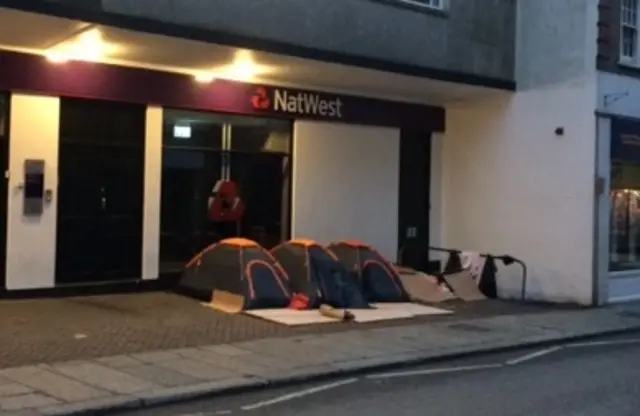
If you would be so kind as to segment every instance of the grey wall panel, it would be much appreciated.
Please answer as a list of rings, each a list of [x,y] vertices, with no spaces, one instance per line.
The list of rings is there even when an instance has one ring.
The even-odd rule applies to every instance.
[[[514,80],[515,31],[515,0],[451,0],[448,12],[443,14],[424,12],[394,5],[394,0],[243,0],[102,0],[103,11],[146,18],[204,29],[209,29],[339,53],[390,61],[402,64],[460,72],[506,80]],[[79,5],[84,2],[72,0],[48,0]]]

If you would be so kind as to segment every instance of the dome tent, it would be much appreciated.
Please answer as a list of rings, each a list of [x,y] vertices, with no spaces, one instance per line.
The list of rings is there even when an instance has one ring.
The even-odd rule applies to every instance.
[[[361,290],[368,302],[374,303],[379,302],[409,302],[410,299],[394,266],[372,247],[359,241],[341,241],[329,244],[328,249],[357,277]]]
[[[318,307],[323,304],[342,309],[352,308],[357,309],[368,308],[369,306],[358,286],[357,282],[335,255],[321,245],[312,240],[294,239],[278,246],[271,250],[272,255],[278,261],[289,276],[291,292],[295,294],[302,294],[309,299],[308,307],[313,308]]]
[[[178,290],[202,300],[211,301],[216,292],[228,293],[243,299],[242,309],[273,308],[289,306],[291,296],[289,285],[289,279],[286,273],[269,252],[253,241],[241,238],[229,238],[221,241],[206,248],[193,258],[187,265],[178,286]]]

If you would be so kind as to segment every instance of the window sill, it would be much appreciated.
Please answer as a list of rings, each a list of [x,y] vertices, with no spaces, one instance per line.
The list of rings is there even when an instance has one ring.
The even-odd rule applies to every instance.
[[[621,58],[620,60],[619,58],[617,64],[622,67],[633,69],[640,70],[640,64],[633,61]]]
[[[628,270],[610,271],[609,272],[609,279],[635,279],[640,278],[640,269],[632,269]]]
[[[406,1],[400,0],[369,0],[371,1],[384,4],[392,7],[420,12],[420,13],[442,17],[447,17],[448,15],[447,9],[437,9],[427,6],[412,2],[410,0]]]

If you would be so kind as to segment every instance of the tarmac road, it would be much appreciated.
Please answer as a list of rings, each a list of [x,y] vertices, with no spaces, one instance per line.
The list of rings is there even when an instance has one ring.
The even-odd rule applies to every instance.
[[[315,416],[338,415],[389,416],[439,416],[464,415],[485,416],[640,416],[640,336],[634,338],[629,335],[577,345],[528,350],[443,363],[419,368],[405,369],[331,381],[219,398],[129,413],[128,416],[224,415]]]

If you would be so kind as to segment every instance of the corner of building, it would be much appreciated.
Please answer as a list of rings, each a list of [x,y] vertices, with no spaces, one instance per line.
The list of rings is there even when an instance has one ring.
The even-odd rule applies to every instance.
[[[442,190],[438,208],[441,218],[441,244],[448,247],[501,254],[509,254],[524,260],[529,268],[527,298],[547,301],[592,304],[594,279],[594,190],[596,147],[595,113],[597,97],[597,79],[595,65],[597,2],[562,2],[543,0],[534,2],[519,2],[516,76],[518,87],[516,92],[469,101],[449,103],[447,107],[447,131],[443,136],[440,150],[442,159],[438,187]],[[511,267],[501,274],[499,288],[502,297],[519,297],[521,279],[518,269]]]

